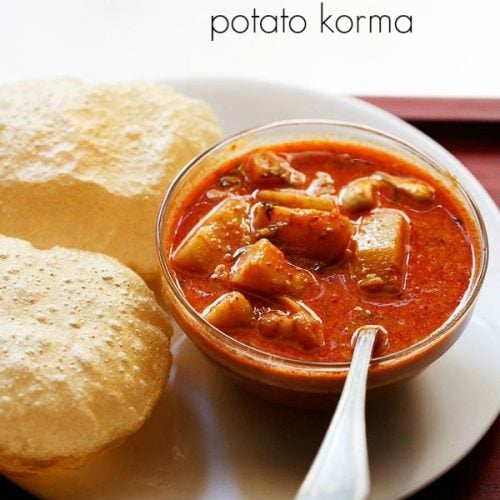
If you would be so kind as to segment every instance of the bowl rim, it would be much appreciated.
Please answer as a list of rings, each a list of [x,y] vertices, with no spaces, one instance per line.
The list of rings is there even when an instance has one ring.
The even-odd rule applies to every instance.
[[[171,291],[192,319],[204,326],[202,335],[206,338],[205,331],[210,332],[210,337],[225,349],[261,364],[272,365],[275,370],[278,363],[281,368],[310,372],[342,373],[348,370],[351,362],[321,362],[296,359],[269,353],[235,339],[209,323],[188,301],[170,270],[168,265],[163,230],[165,215],[178,186],[189,172],[203,160],[213,154],[250,135],[284,127],[311,126],[337,127],[370,134],[395,144],[399,150],[403,149],[418,157],[443,176],[451,179],[462,196],[471,207],[463,207],[474,216],[470,218],[476,227],[479,238],[478,252],[474,249],[472,272],[469,284],[459,303],[445,322],[423,339],[402,350],[382,356],[371,358],[370,369],[395,364],[424,352],[431,346],[447,336],[471,310],[479,293],[487,272],[489,257],[488,237],[485,223],[477,204],[459,179],[445,167],[431,156],[403,139],[376,128],[352,122],[326,119],[293,119],[277,121],[249,128],[226,137],[203,151],[188,162],[177,174],[165,193],[156,221],[156,249],[162,275],[166,280]],[[385,151],[397,157],[397,150]],[[374,148],[376,143],[368,145]],[[480,267],[476,269],[479,261]]]

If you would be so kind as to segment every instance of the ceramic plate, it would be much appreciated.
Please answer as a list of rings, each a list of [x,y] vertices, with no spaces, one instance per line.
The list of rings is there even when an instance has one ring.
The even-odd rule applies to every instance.
[[[274,120],[301,118],[326,118],[357,122],[375,127],[405,139],[434,157],[460,178],[482,210],[489,233],[492,258],[487,278],[471,322],[461,338],[446,354],[415,379],[393,389],[367,405],[367,432],[374,499],[388,499],[406,496],[429,483],[455,464],[476,444],[498,415],[500,404],[500,332],[498,301],[500,294],[500,216],[495,205],[477,181],[459,162],[436,143],[406,123],[374,107],[351,98],[323,95],[297,88],[245,81],[192,80],[173,82],[180,91],[209,101],[220,118],[226,135]],[[82,499],[112,498],[254,499],[292,499],[316,453],[330,418],[329,414],[288,409],[261,400],[234,387],[178,332],[175,344],[175,361],[168,387],[152,416],[142,429],[122,446],[81,470],[16,481],[23,487],[43,497]]]

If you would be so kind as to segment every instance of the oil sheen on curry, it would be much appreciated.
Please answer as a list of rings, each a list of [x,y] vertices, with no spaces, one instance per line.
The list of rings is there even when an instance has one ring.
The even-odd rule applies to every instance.
[[[358,327],[369,324],[382,325],[388,333],[386,341],[378,344],[376,355],[381,356],[402,350],[425,338],[452,314],[468,287],[473,267],[473,247],[477,239],[471,232],[472,225],[463,207],[443,185],[417,167],[387,153],[361,146],[321,142],[299,142],[255,150],[224,164],[193,191],[176,224],[174,240],[168,250],[171,267],[186,298],[211,324],[237,340],[272,354],[294,359],[325,362],[348,362],[352,355],[351,336]]]

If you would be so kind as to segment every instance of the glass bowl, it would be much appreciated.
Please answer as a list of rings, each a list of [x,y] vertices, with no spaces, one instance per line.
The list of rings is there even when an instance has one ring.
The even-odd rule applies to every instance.
[[[368,388],[372,389],[401,381],[417,374],[449,349],[462,333],[470,317],[487,268],[488,254],[487,236],[483,220],[475,204],[458,180],[441,165],[425,154],[403,141],[377,130],[360,125],[326,120],[298,120],[274,123],[243,132],[226,139],[204,152],[187,164],[172,183],[164,198],[157,221],[157,248],[160,264],[162,295],[179,326],[205,355],[221,369],[251,390],[276,401],[296,406],[317,407],[328,407],[335,403],[342,388],[349,368],[349,363],[330,363],[296,360],[270,354],[236,340],[208,323],[187,301],[169,265],[170,244],[179,212],[190,197],[192,186],[197,186],[208,176],[213,175],[223,163],[259,147],[292,142],[316,140],[363,145],[390,153],[407,161],[426,171],[449,188],[468,212],[479,241],[474,249],[472,278],[462,299],[448,320],[424,339],[401,351],[372,359],[368,377]]]

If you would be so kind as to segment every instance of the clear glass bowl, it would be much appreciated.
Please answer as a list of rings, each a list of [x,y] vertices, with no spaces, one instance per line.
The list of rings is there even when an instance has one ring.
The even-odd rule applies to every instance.
[[[349,368],[349,363],[324,363],[295,360],[271,354],[242,343],[209,324],[188,302],[179,286],[169,265],[170,244],[179,212],[190,195],[192,186],[197,186],[207,176],[216,171],[226,161],[259,147],[308,140],[319,140],[339,143],[360,144],[388,152],[409,162],[428,172],[447,186],[466,209],[479,237],[479,243],[474,252],[474,264],[471,281],[460,303],[445,323],[421,341],[401,351],[372,359],[369,371],[368,387],[373,388],[395,383],[416,374],[438,358],[456,341],[466,326],[486,272],[488,257],[487,235],[482,217],[472,199],[454,176],[430,157],[401,140],[365,126],[325,120],[298,120],[274,123],[237,134],[215,145],[188,163],[172,183],[163,200],[157,223],[157,247],[161,269],[162,294],[179,326],[203,353],[219,367],[255,392],[274,400],[298,406],[327,407],[335,402],[341,390]]]

